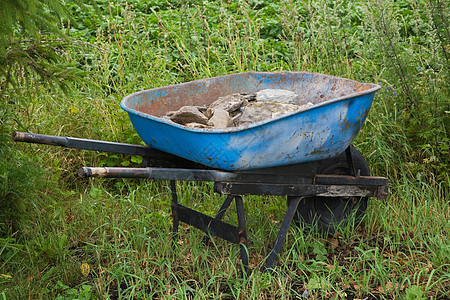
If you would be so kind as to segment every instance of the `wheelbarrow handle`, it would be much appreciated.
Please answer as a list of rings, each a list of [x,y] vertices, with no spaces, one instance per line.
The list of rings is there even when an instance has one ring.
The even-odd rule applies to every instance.
[[[78,170],[78,175],[83,178],[90,177],[113,178],[138,178],[149,179],[170,180],[193,181],[233,181],[239,178],[239,175],[234,173],[216,170],[189,169],[175,168],[157,168],[151,167],[141,168],[119,167],[83,167]]]
[[[22,132],[13,132],[12,137],[13,141],[50,145],[78,149],[94,151],[106,152],[141,156],[156,159],[171,159],[173,155],[146,146],[130,144],[112,142],[68,137],[64,137]]]
[[[67,147],[68,141],[66,137],[62,137],[46,135],[30,133],[22,132],[18,132],[16,131],[12,133],[12,140],[18,142],[34,143],[38,144],[42,144],[58,146]]]

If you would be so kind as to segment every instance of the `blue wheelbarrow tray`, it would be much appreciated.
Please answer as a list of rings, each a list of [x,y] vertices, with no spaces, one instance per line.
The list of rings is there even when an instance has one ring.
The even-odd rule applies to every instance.
[[[226,170],[247,170],[300,163],[325,159],[339,155],[348,147],[359,131],[369,112],[375,93],[380,87],[379,85],[359,82],[322,74],[303,72],[247,72],[210,78],[137,92],[127,96],[121,102],[121,106],[127,113],[138,135],[148,146],[215,168]],[[220,97],[235,93],[254,93],[264,89],[283,89],[292,91],[299,95],[297,104],[301,105],[310,102],[314,105],[306,109],[286,114],[279,117],[245,126],[220,129],[189,128],[162,118],[167,112],[177,110],[184,106],[202,106],[209,105]]]

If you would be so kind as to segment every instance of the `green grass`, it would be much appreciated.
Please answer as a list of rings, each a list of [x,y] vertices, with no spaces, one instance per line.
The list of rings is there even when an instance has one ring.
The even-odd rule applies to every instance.
[[[34,81],[33,74],[16,67],[12,74],[18,83],[14,89],[2,84],[0,114],[1,133],[0,162],[0,299],[272,299],[276,297],[294,299],[306,294],[311,299],[448,299],[450,295],[449,155],[448,4],[440,1],[369,1],[366,5],[349,1],[208,1],[188,1],[170,2],[138,0],[111,4],[98,0],[101,15],[69,5],[77,24],[63,23],[75,43],[65,54],[69,64],[78,66],[86,75],[85,80],[68,81],[69,92],[65,93],[44,81]],[[81,179],[75,174],[80,166],[133,166],[138,164],[129,157],[39,145],[12,143],[8,137],[13,130],[141,144],[119,103],[124,96],[135,91],[208,77],[246,71],[277,71],[298,70],[324,73],[382,85],[365,124],[354,143],[368,161],[372,174],[390,178],[390,194],[386,200],[372,199],[362,223],[356,229],[350,224],[331,237],[325,237],[310,229],[291,228],[273,274],[259,272],[274,242],[286,208],[286,200],[281,197],[243,197],[249,233],[250,275],[242,279],[238,246],[214,238],[207,247],[201,245],[202,232],[182,224],[175,251],[171,242],[170,188],[166,181]],[[179,183],[177,187],[182,204],[211,215],[220,207],[223,197],[213,192],[211,183]],[[225,219],[236,224],[233,204]],[[89,273],[81,270],[83,264],[89,265]]]
[[[393,190],[390,198],[382,202],[373,201],[361,226],[355,231],[348,228],[331,238],[325,238],[315,234],[306,234],[299,230],[291,230],[274,274],[264,274],[258,271],[262,267],[275,238],[285,206],[282,198],[245,197],[250,243],[250,265],[254,270],[248,278],[241,278],[238,247],[216,239],[207,247],[201,247],[202,232],[182,225],[176,251],[172,249],[170,238],[171,227],[168,183],[164,182],[142,182],[125,193],[107,193],[102,183],[86,184],[90,189],[78,192],[77,197],[54,205],[36,223],[36,230],[41,234],[26,242],[26,251],[22,248],[15,259],[17,271],[7,273],[13,278],[2,280],[8,294],[34,298],[43,293],[45,298],[69,294],[69,289],[63,290],[58,281],[83,293],[83,285],[92,287],[91,291],[103,298],[109,294],[112,298],[128,295],[138,298],[169,297],[183,298],[191,296],[209,298],[241,295],[250,298],[294,297],[303,294],[306,287],[311,294],[327,298],[345,295],[363,298],[369,295],[390,298],[405,294],[416,286],[425,297],[448,294],[448,260],[450,249],[448,245],[448,202],[426,185],[409,192],[399,189]],[[220,205],[220,196],[208,193],[209,189],[186,183],[179,186],[180,197],[185,205],[210,213]],[[90,274],[84,278],[80,269],[82,262],[90,265]],[[11,241],[5,244],[11,249],[15,246]],[[401,198],[407,198],[412,203],[407,203]],[[26,265],[31,260],[35,265]],[[12,282],[22,282],[18,286]]]

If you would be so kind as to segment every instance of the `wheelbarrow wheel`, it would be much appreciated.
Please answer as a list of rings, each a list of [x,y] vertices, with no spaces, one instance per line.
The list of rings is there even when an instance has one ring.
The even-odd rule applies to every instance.
[[[323,197],[315,196],[313,197],[307,197],[301,200],[298,206],[297,212],[294,217],[294,221],[298,224],[301,222],[311,225],[323,233],[333,234],[341,227],[347,226],[350,220],[359,221],[363,215],[367,207],[368,197]],[[351,175],[351,170],[347,161],[346,153],[345,152],[338,156],[318,162],[317,170],[317,174],[340,175]],[[355,172],[359,171],[361,176],[370,176],[370,172],[367,164],[364,158],[359,151],[351,146],[351,154],[354,164]],[[294,197],[288,197],[288,204]]]

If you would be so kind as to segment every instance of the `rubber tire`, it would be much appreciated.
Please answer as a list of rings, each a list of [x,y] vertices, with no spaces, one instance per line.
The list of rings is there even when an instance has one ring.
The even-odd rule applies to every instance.
[[[332,235],[341,227],[347,226],[350,217],[354,214],[356,222],[361,219],[367,207],[368,197],[321,197],[315,196],[313,197],[307,197],[301,200],[298,207],[297,212],[294,216],[294,221],[298,224],[301,222],[309,224],[318,229],[319,232]],[[333,158],[323,160],[318,163],[316,174],[350,175],[350,169],[347,162],[346,151],[340,155]],[[367,164],[360,152],[351,146],[351,152],[356,174],[359,170],[361,176],[370,176],[370,172]],[[288,197],[288,203],[295,197]]]

